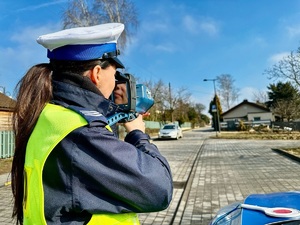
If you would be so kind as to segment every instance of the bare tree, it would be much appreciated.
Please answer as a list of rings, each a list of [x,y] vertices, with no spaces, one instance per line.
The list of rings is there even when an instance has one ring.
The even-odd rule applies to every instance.
[[[168,121],[177,121],[180,123],[193,120],[193,123],[201,121],[202,117],[202,112],[205,108],[204,104],[199,103],[195,104],[190,101],[191,94],[186,87],[181,87],[177,89],[172,88],[170,82],[167,86],[161,79],[156,82],[151,81],[153,80],[144,81],[142,82],[146,87],[150,89],[154,102],[153,107],[149,110],[150,116],[145,118],[146,120],[167,122]],[[196,117],[192,112],[196,112]],[[136,79],[139,80],[139,78]]]
[[[187,88],[183,87],[179,88],[178,90],[174,90],[171,86],[171,83],[169,83],[168,86],[168,92],[166,100],[167,99],[166,104],[167,102],[167,108],[169,112],[170,116],[170,120],[173,122],[175,119],[180,117],[181,111],[183,103],[184,103],[188,102],[191,95],[188,91],[187,93]]]
[[[129,0],[91,0],[89,3],[85,0],[73,0],[69,2],[67,9],[63,13],[63,29],[82,26],[90,26],[99,24],[103,23],[116,22],[122,23],[125,25],[125,29],[122,33],[120,38],[118,44],[121,49],[125,49],[126,46],[130,39],[136,32],[139,24],[137,12],[134,4]]]
[[[199,124],[200,127],[201,123],[203,126],[206,122],[209,123],[209,119],[208,118],[208,122],[204,119],[208,117],[207,116],[205,117],[206,116],[202,113],[206,108],[203,104],[199,103],[192,103],[190,109],[191,107],[191,111],[195,110],[195,112],[196,114],[194,118],[190,118],[190,121],[193,122],[194,122],[193,125],[194,126],[197,124]]]
[[[165,85],[161,79],[157,82],[156,83],[151,80],[143,82],[147,88],[149,88],[150,91],[153,99],[154,99],[154,104],[152,108],[150,110],[150,115],[149,120],[157,121],[162,120],[161,116],[164,111],[166,107],[166,102],[165,100],[168,93],[167,93]]]
[[[222,108],[226,109],[225,110],[225,111],[231,108],[232,105],[238,98],[239,91],[234,85],[235,80],[233,78],[230,74],[223,74],[218,76],[217,75],[217,79],[218,91],[221,102]]]
[[[293,50],[289,55],[285,57],[272,67],[269,69],[265,70],[264,74],[266,74],[270,80],[271,79],[277,80],[279,79],[286,80],[290,81],[298,86],[298,90],[300,86],[300,48],[298,48],[297,52],[293,52]]]
[[[91,26],[97,24],[96,18],[89,8],[85,0],[76,0],[72,1],[69,1],[67,9],[63,13],[63,29],[75,27],[80,27]]]
[[[299,113],[300,109],[299,100],[295,99],[291,100],[278,100],[274,105],[273,113],[278,116],[279,116],[281,121],[284,121],[285,118],[288,121],[299,118]]]
[[[206,109],[205,105],[204,105],[200,103],[196,103],[194,107],[195,107],[196,112],[200,115],[202,115],[202,112]]]
[[[256,91],[252,93],[253,95],[252,100],[256,102],[257,103],[265,104],[269,99],[267,91],[257,90],[259,91]]]
[[[172,88],[170,83],[166,86],[161,79],[158,82],[148,81],[143,82],[150,90],[155,103],[153,107],[150,110],[150,120],[160,120],[165,122],[168,121],[183,120],[188,121],[187,113],[190,107],[190,98],[191,94],[189,93],[187,88],[183,87],[176,89]]]

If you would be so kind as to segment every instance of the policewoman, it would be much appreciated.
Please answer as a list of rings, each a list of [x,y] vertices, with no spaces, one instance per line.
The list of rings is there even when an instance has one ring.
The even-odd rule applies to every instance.
[[[47,56],[51,62],[36,65],[30,68],[18,84],[17,104],[13,118],[16,142],[12,170],[12,188],[14,199],[14,206],[13,215],[18,224],[33,225],[76,224],[139,224],[137,213],[160,211],[168,207],[172,197],[172,178],[168,162],[160,153],[156,146],[150,143],[141,115],[136,119],[124,124],[127,134],[124,141],[119,140],[108,125],[107,118],[116,113],[118,106],[109,100],[115,86],[115,79],[116,68],[125,68],[118,58],[117,40],[124,28],[124,24],[116,23],[109,23],[95,26],[69,29],[41,36],[37,39],[38,43],[47,48]]]

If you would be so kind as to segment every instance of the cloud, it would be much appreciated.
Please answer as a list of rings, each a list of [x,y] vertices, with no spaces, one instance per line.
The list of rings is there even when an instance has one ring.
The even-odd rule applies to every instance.
[[[162,53],[173,53],[177,51],[177,47],[170,43],[164,43],[160,42],[162,43],[152,43],[144,44],[139,48],[142,48],[144,53],[148,55],[152,55],[154,54],[156,55]],[[126,51],[127,53],[128,55],[128,51]],[[135,47],[137,47],[136,45]]]
[[[278,62],[289,55],[290,55],[290,52],[283,52],[275,54],[270,57],[269,56],[268,62],[273,65],[274,64],[278,63]]]
[[[11,44],[0,47],[0,60],[1,64],[0,71],[0,83],[8,87],[8,90],[12,90],[16,83],[23,75],[29,68],[35,64],[43,62],[48,62],[48,59],[46,57],[46,49],[38,44],[37,45],[36,38],[40,35],[59,30],[59,24],[45,24],[40,27],[23,27],[21,28],[11,35],[11,39],[10,40]]]
[[[52,5],[55,5],[65,3],[68,1],[66,0],[57,0],[57,1],[45,3],[37,5],[32,5],[24,8],[16,9],[15,12],[33,11],[38,9],[48,7]]]
[[[26,27],[22,27],[14,33],[11,36],[11,41],[26,45],[30,44],[30,42],[35,43],[37,42],[33,42],[31,41],[36,40],[37,37],[41,35],[53,32],[60,30],[61,26],[60,23],[56,23],[54,24],[44,24],[43,26],[33,27],[30,26]]]
[[[15,33],[11,35],[11,37],[10,41],[12,42],[12,46],[9,47],[11,48],[6,49],[11,56],[21,64],[25,66],[33,62],[39,61],[39,57],[38,57],[42,52],[45,56],[45,53],[46,49],[45,49],[41,46],[37,44],[36,40],[38,36],[49,33],[59,30],[61,24],[57,23],[55,24],[46,24],[40,27],[28,27],[22,28]]]
[[[176,48],[169,43],[165,44],[159,45],[154,46],[154,48],[156,51],[167,52],[171,53],[176,51]]]
[[[289,37],[292,38],[299,38],[300,34],[300,24],[292,24],[294,25],[289,25],[285,27],[286,30]]]
[[[210,21],[206,21],[208,22],[201,22],[200,24],[200,28],[206,33],[212,36],[214,36],[218,34],[219,32],[217,27],[215,23]]]
[[[253,95],[253,93],[257,92],[257,89],[252,87],[244,87],[240,90],[239,94],[240,93],[238,100],[238,104],[239,103],[246,99],[249,101],[252,101]]]
[[[172,28],[169,21],[167,20],[162,20],[156,21],[153,20],[149,21],[143,21],[141,24],[141,26],[138,32],[138,35],[141,37],[148,37],[146,36],[153,35],[158,36],[162,34],[169,33]]]
[[[245,87],[241,89],[240,93],[242,93],[240,97],[239,95],[238,103],[240,103],[245,99],[246,99],[250,102],[255,102],[259,101],[260,102],[264,102],[268,101],[268,96],[267,92],[268,92],[267,88],[259,89],[252,87]]]
[[[148,20],[142,22],[141,26],[136,36],[132,37],[126,48],[126,54],[130,54],[135,51],[139,51],[142,49],[145,53],[162,52],[167,52],[171,53],[176,51],[176,44],[174,43],[176,39],[176,35],[173,28],[174,26],[170,24],[168,20],[164,21],[146,21]]]
[[[257,36],[253,37],[252,41],[253,45],[263,47],[267,46],[268,43],[266,42],[268,41],[264,40],[266,39],[260,36]]]
[[[198,20],[193,17],[189,15],[186,15],[183,19],[183,25],[186,30],[187,31],[192,34],[200,34],[198,33],[202,31],[202,32],[207,34],[210,36],[214,36],[218,35],[219,31],[219,29],[217,23],[211,19]]]

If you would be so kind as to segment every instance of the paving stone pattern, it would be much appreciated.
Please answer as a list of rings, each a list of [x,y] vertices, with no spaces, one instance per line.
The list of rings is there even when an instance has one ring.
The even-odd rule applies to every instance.
[[[12,211],[12,200],[11,187],[9,186],[5,186],[0,188],[0,224],[3,225],[9,225],[14,224],[14,223],[11,217]]]
[[[181,223],[185,225],[192,224],[208,224],[220,208],[237,201],[241,201],[251,193],[265,193],[296,190],[300,190],[300,178],[299,180],[300,164],[277,154],[270,149],[274,147],[299,146],[298,142],[278,141],[266,141],[224,140],[214,140],[210,139],[205,142],[194,180]]]
[[[239,140],[207,139],[208,136],[214,136],[214,132],[209,132],[203,129],[199,129],[186,132],[184,132],[184,138],[177,141],[160,141],[154,140],[153,143],[157,145],[163,154],[169,161],[173,175],[175,186],[172,202],[168,208],[161,212],[140,214],[139,217],[142,225],[170,225],[172,220],[174,225],[207,225],[220,208],[236,201],[241,201],[251,193],[266,193],[283,191],[300,190],[300,164],[274,152],[271,148],[293,147],[300,146],[300,142],[291,140]],[[5,225],[12,224],[11,218],[12,206],[12,198],[10,186],[5,186],[0,188],[0,225]],[[184,191],[183,187],[192,173],[191,187],[185,198],[181,198]],[[199,157],[193,168],[193,164],[200,149]],[[176,218],[173,217],[177,211]],[[180,200],[183,201],[178,205]]]

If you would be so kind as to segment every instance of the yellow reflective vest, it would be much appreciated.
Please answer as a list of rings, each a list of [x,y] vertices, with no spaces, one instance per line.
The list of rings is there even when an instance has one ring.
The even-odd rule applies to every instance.
[[[25,161],[24,184],[23,215],[23,225],[47,225],[44,213],[44,196],[42,176],[44,164],[50,153],[59,142],[71,132],[77,128],[87,125],[88,123],[82,116],[75,112],[58,105],[46,104],[46,105],[40,116],[27,144]],[[91,219],[88,223],[88,225],[96,225],[100,224],[105,225],[138,225],[140,224],[136,213],[126,213],[122,214],[98,214],[92,215]],[[111,129],[107,124],[107,129]]]

